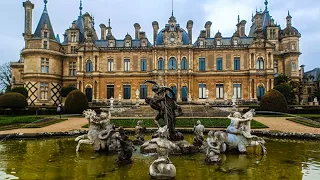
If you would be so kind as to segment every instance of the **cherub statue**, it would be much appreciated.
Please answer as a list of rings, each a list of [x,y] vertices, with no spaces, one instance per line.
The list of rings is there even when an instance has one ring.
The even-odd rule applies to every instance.
[[[216,163],[220,161],[221,159],[218,154],[220,154],[220,152],[221,144],[216,144],[222,142],[215,139],[220,136],[217,133],[214,137],[214,133],[211,129],[208,134],[207,143],[208,145],[206,153],[206,157],[205,161],[208,163]]]
[[[238,134],[243,135],[243,128],[240,128],[240,123],[250,121],[250,119],[248,118],[241,118],[241,113],[237,112],[235,112],[232,117],[231,113],[228,117],[231,121],[230,125],[227,128],[227,132],[233,134]]]
[[[133,162],[131,161],[132,153],[135,149],[131,141],[128,136],[125,135],[125,130],[121,127],[120,127],[117,134],[116,138],[119,140],[120,144],[120,148],[118,150],[119,155],[117,159],[117,161],[119,164],[123,164],[123,163],[127,164]]]
[[[197,121],[197,126],[194,126],[194,132],[195,136],[193,141],[193,145],[196,146],[202,146],[203,144],[204,138],[204,134],[203,134],[205,130],[204,126],[202,125],[200,120]]]
[[[146,128],[142,126],[143,121],[141,120],[140,119],[137,123],[137,127],[136,125],[135,130],[136,135],[134,140],[133,141],[134,144],[137,145],[142,145],[144,142],[144,133],[146,130]]]

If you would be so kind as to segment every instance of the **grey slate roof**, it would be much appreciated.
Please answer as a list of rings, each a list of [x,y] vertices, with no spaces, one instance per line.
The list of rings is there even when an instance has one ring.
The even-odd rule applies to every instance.
[[[52,25],[51,24],[51,23],[48,12],[45,6],[45,9],[44,9],[39,22],[37,27],[33,35],[33,37],[41,38],[42,36],[42,35],[41,31],[44,26],[44,24],[47,24],[49,31],[49,39],[56,40]]]
[[[240,37],[240,42],[239,44],[241,45],[245,45],[249,46],[253,41],[254,38],[252,37]],[[222,45],[224,45],[231,46],[232,44],[232,37],[223,37],[222,40]],[[207,38],[206,41],[206,46],[214,46],[215,38]],[[198,45],[198,40],[192,45],[195,47],[199,46]]]
[[[166,29],[167,27],[168,29],[169,24],[166,24],[165,28],[162,29],[158,34],[156,38],[156,45],[163,45],[163,36],[164,32]],[[182,29],[182,39],[183,45],[188,45],[189,41],[189,37],[187,32],[182,28],[181,29],[179,24],[176,24],[176,26],[180,28],[181,31]]]
[[[107,48],[108,46],[108,40],[97,40],[94,42],[96,46],[104,48]],[[132,40],[132,46],[130,47],[141,47],[141,40],[137,39],[133,39],[135,40]],[[114,47],[120,48],[125,46],[124,40],[116,40],[116,46]],[[148,47],[151,47],[152,45],[148,40]]]
[[[314,79],[313,80],[314,82],[319,81],[320,81],[320,68],[316,68],[312,70],[304,73],[304,77],[306,78],[313,77]]]
[[[265,31],[267,26],[269,25],[271,18],[271,17],[268,10],[266,10],[263,12],[262,13],[262,30]],[[254,35],[255,26],[255,22],[252,22],[252,26],[250,28],[249,35],[247,36],[253,37]],[[257,12],[257,13],[261,13],[262,12]]]

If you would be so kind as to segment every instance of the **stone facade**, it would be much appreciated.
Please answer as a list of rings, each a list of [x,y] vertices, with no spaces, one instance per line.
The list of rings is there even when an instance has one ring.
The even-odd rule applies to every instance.
[[[247,21],[238,19],[236,32],[230,37],[223,37],[220,31],[213,36],[210,31],[212,22],[208,21],[197,39],[193,43],[192,36],[193,20],[188,20],[186,27],[187,31],[180,26],[173,14],[163,29],[159,32],[159,24],[155,20],[152,24],[153,30],[153,39],[152,44],[148,39],[138,23],[134,23],[135,37],[133,38],[128,34],[122,39],[116,39],[112,34],[110,19],[108,25],[100,24],[101,34],[100,40],[96,33],[94,20],[88,13],[82,14],[82,6],[80,6],[80,15],[65,32],[63,42],[60,42],[60,37],[55,37],[46,5],[36,30],[32,35],[32,11],[34,6],[29,0],[23,3],[26,12],[24,37],[25,41],[25,47],[22,51],[20,61],[11,65],[14,78],[13,86],[29,86],[29,104],[52,104],[59,103],[54,100],[60,95],[55,92],[58,86],[75,86],[87,95],[89,101],[105,101],[113,96],[116,100],[120,94],[125,102],[135,101],[137,88],[140,92],[140,100],[152,95],[151,85],[142,84],[144,80],[156,80],[162,85],[171,86],[176,92],[178,101],[187,101],[197,103],[206,101],[205,89],[209,90],[208,102],[218,102],[235,97],[244,101],[256,101],[274,86],[274,75],[282,73],[287,75],[294,79],[299,80],[299,43],[300,33],[291,24],[292,18],[288,12],[286,28],[282,30],[279,25],[275,24],[267,8],[268,1],[265,2],[266,7],[264,11],[258,12],[252,17],[252,24],[249,34],[246,35],[245,25]]]

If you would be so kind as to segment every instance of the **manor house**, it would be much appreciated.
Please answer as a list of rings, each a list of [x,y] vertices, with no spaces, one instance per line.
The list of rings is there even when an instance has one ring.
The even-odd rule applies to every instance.
[[[47,0],[44,0],[44,10],[35,31],[32,27],[34,4],[28,0],[22,3],[25,10],[25,23],[23,35],[25,43],[19,62],[11,63],[14,86],[25,86],[29,93],[28,101],[30,105],[45,104],[50,105],[60,103],[60,91],[62,87],[73,86],[82,91],[87,97],[89,101],[105,101],[113,96],[116,100],[120,94],[124,102],[134,102],[136,98],[136,91],[139,90],[140,101],[152,95],[151,84],[144,84],[144,80],[154,80],[162,85],[171,87],[176,93],[177,101],[200,103],[207,99],[211,102],[217,102],[234,97],[243,101],[257,101],[269,90],[274,87],[274,77],[278,74],[284,74],[299,81],[299,39],[301,35],[297,29],[292,26],[292,18],[289,12],[284,14],[286,27],[282,28],[277,24],[270,14],[267,0],[263,11],[256,11],[252,17],[250,29],[246,30],[246,21],[239,18],[235,24],[237,29],[231,36],[224,36],[222,32],[211,33],[211,21],[206,22],[197,39],[192,39],[193,29],[193,20],[187,21],[185,27],[181,26],[173,13],[166,24],[162,26],[156,21],[152,21],[153,34],[148,36],[142,31],[138,23],[133,24],[134,35],[126,34],[122,37],[114,37],[109,19],[108,25],[100,24],[101,36],[97,36],[94,18],[88,13],[82,14],[82,3],[80,2],[80,13],[65,32],[62,41],[54,32],[54,25],[50,21]]]

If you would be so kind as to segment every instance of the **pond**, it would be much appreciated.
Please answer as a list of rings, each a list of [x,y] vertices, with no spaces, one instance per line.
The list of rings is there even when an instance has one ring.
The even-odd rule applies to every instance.
[[[156,157],[152,156],[142,155],[138,151],[134,153],[132,164],[119,167],[115,163],[117,155],[107,155],[98,153],[94,153],[90,146],[84,144],[81,152],[76,153],[75,149],[76,143],[73,138],[59,138],[55,139],[27,140],[13,140],[0,142],[0,179],[44,179],[48,180],[55,179],[98,179],[119,180],[150,179],[148,174],[150,165]],[[171,156],[170,158],[177,169],[177,175],[176,179],[238,179],[320,179],[320,143],[316,141],[282,140],[270,139],[266,139],[266,145],[268,153],[264,158],[244,155],[232,155],[230,154],[222,156],[223,162],[219,165],[208,165],[204,163],[205,154],[201,154],[181,156]],[[189,142],[193,139],[188,134],[186,137]]]

